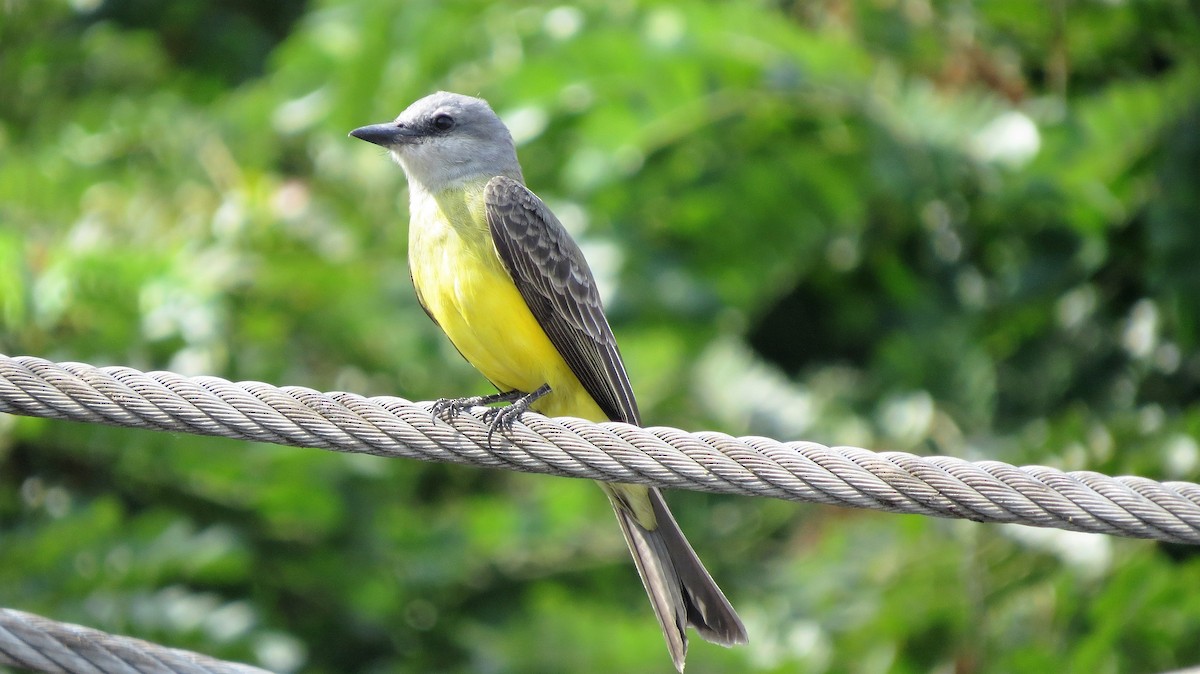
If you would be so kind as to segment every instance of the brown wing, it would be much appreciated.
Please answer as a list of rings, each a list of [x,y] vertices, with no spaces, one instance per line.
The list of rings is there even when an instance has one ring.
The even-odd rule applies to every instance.
[[[610,419],[640,425],[638,408],[613,334],[605,316],[594,278],[579,248],[547,206],[520,182],[503,176],[490,179],[485,190],[486,217],[494,244],[501,260],[535,318],[586,390]]]

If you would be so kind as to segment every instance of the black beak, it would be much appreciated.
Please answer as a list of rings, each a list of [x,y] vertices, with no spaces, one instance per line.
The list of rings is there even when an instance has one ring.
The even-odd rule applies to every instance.
[[[360,127],[350,132],[350,136],[387,148],[395,145],[413,142],[420,134],[408,127],[399,125],[394,122],[390,122]]]

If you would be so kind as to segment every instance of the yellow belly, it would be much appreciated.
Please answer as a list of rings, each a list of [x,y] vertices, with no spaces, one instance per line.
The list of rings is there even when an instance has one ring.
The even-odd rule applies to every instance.
[[[598,421],[607,418],[579,382],[534,317],[496,254],[484,217],[482,187],[477,190],[449,191],[436,195],[414,195],[409,240],[409,262],[414,284],[421,301],[462,355],[501,391],[531,392],[549,383],[552,391],[532,407],[550,416],[574,416]]]

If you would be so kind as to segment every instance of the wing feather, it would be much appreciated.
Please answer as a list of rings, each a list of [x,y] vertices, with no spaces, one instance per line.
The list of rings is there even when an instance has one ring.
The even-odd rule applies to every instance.
[[[594,278],[579,248],[547,206],[520,182],[499,175],[488,182],[485,191],[486,220],[498,255],[537,321],[586,390],[610,419],[640,425],[640,415],[615,339],[606,318]]]

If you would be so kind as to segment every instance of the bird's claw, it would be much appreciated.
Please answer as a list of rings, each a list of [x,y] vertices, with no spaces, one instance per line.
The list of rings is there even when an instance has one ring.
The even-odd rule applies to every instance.
[[[517,391],[510,391],[484,396],[475,396],[463,398],[440,398],[431,405],[431,415],[449,422],[460,413],[473,407],[489,405],[500,402],[511,403],[505,407],[489,408],[482,413],[481,419],[489,424],[487,442],[490,447],[494,433],[499,430],[503,433],[509,432],[515,423],[530,407],[532,403],[550,392],[551,388],[547,384],[528,394]]]
[[[464,398],[440,398],[434,402],[431,408],[431,413],[434,417],[449,421],[456,417],[463,411],[480,404],[479,400],[479,396]]]
[[[528,409],[528,405],[523,398],[505,407],[495,408],[490,408],[482,414],[482,419],[488,423],[487,445],[491,446],[493,436],[498,429],[502,435],[509,432],[518,418]]]
[[[450,421],[464,411],[474,407],[484,406],[499,402],[511,402],[519,399],[525,395],[517,391],[509,391],[490,395],[463,397],[465,398],[441,398],[434,402],[431,408],[431,412],[434,417],[440,418],[446,421]]]

